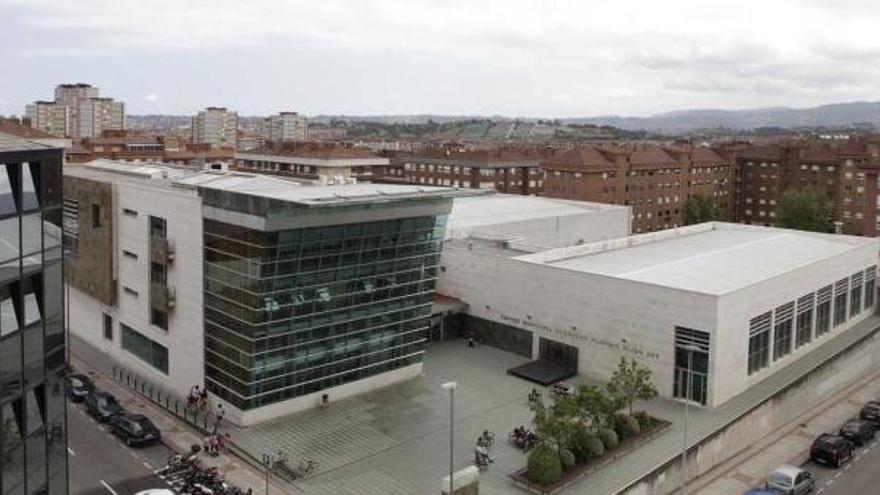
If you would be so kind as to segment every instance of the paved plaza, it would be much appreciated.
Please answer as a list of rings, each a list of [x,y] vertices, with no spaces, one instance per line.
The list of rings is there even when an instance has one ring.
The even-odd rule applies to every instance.
[[[527,362],[526,358],[485,346],[469,348],[462,339],[432,346],[428,351],[423,376],[414,380],[334,403],[327,408],[299,413],[235,433],[237,444],[258,459],[265,450],[284,451],[294,466],[301,459],[313,459],[319,462],[319,472],[298,485],[308,494],[344,495],[439,494],[440,480],[448,473],[449,445],[449,394],[439,387],[444,381],[455,380],[460,384],[455,396],[455,469],[469,466],[477,436],[486,428],[495,431],[497,441],[490,454],[496,460],[481,477],[481,493],[492,494],[511,493],[514,488],[507,475],[525,465],[525,455],[507,444],[507,432],[519,424],[528,424],[531,418],[526,397],[533,384],[506,374],[506,368]]]

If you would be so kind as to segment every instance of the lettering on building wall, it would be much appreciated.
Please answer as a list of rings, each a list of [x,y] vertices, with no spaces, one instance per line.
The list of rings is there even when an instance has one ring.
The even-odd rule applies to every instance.
[[[653,351],[646,350],[636,345],[623,341],[615,341],[584,335],[579,331],[575,329],[569,329],[553,328],[533,321],[529,319],[522,319],[503,314],[500,314],[501,320],[510,324],[525,328],[543,331],[553,336],[570,341],[576,341],[584,343],[595,349],[616,351],[651,360],[660,360],[660,353]]]

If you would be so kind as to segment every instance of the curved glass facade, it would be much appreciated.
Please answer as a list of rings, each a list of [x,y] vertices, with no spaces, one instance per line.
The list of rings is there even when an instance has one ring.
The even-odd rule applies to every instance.
[[[311,393],[420,362],[430,322],[430,310],[446,219],[445,214],[309,227],[267,232],[208,219],[204,219],[206,380],[209,390],[243,411]]]

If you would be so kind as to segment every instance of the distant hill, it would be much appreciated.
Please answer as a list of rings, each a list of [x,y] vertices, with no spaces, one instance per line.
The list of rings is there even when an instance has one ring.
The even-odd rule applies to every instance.
[[[499,139],[536,138],[536,131],[546,138],[547,127],[560,131],[559,138],[572,131],[571,126],[594,126],[615,134],[617,138],[638,138],[625,132],[645,132],[652,134],[672,135],[720,128],[746,131],[765,128],[814,128],[826,129],[856,127],[880,127],[880,101],[863,101],[822,105],[810,108],[772,107],[740,110],[696,109],[661,113],[648,117],[603,116],[546,120],[535,118],[515,118],[500,116],[435,115],[431,114],[357,116],[347,115],[318,115],[310,117],[310,121],[317,124],[346,124],[350,126],[370,128],[373,123],[382,126],[404,126],[403,135],[415,130],[416,135],[451,130],[454,135],[459,127],[464,137]],[[129,115],[128,120],[132,127],[159,128],[185,127],[189,125],[189,117],[156,115],[145,116]],[[242,127],[253,127],[262,118],[241,116],[239,122]],[[575,134],[586,137],[580,128]],[[389,135],[398,134],[399,128]],[[482,129],[482,123],[489,126]]]
[[[818,128],[860,126],[865,124],[880,125],[880,102],[850,102],[799,109],[784,107],[774,107],[740,110],[697,109],[662,113],[649,117],[629,117],[607,116],[567,119],[562,120],[567,123],[606,125],[626,130],[641,130],[671,133],[684,133],[701,129],[723,128],[745,130],[768,127],[791,128]]]

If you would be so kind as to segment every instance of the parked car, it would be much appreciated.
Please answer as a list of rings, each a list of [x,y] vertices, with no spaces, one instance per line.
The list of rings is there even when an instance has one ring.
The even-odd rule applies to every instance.
[[[176,495],[176,493],[169,489],[160,488],[156,489],[150,489],[138,492],[134,495]]]
[[[122,439],[125,444],[129,446],[140,445],[157,442],[161,439],[161,433],[151,421],[150,419],[145,416],[137,414],[117,414],[108,420],[112,433]]]
[[[96,391],[88,395],[84,402],[87,412],[100,421],[104,422],[108,421],[111,417],[123,412],[122,407],[119,405],[114,396],[106,392]]]
[[[871,422],[876,425],[880,425],[880,401],[871,401],[866,404],[860,411],[860,419],[866,420]]]
[[[800,495],[808,493],[813,490],[815,483],[812,473],[804,469],[798,467],[787,465],[782,465],[771,473],[766,483],[766,488],[773,489],[787,495]]]
[[[67,376],[67,391],[68,395],[73,402],[83,402],[87,396],[95,390],[95,386],[88,376],[80,374],[72,374]]]
[[[826,433],[819,436],[813,443],[810,450],[810,459],[815,462],[819,462],[831,465],[835,467],[839,467],[844,463],[852,459],[854,447],[852,442],[841,436]]]
[[[781,492],[775,489],[769,488],[753,488],[746,491],[743,495],[780,495]]]
[[[839,434],[852,442],[857,446],[862,446],[869,442],[875,437],[876,431],[874,424],[868,421],[852,419],[846,422],[841,426]]]

